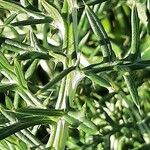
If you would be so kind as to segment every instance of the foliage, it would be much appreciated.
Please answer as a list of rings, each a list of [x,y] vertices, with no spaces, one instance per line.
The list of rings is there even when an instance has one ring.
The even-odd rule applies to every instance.
[[[149,77],[150,55],[150,0],[84,0],[5,0],[0,0],[0,82],[0,149],[7,150],[20,150],[33,149],[40,150],[53,149],[57,150],[70,149],[74,150],[89,149],[107,150],[110,149],[120,150],[127,149],[139,150],[148,149],[150,145],[150,81]]]

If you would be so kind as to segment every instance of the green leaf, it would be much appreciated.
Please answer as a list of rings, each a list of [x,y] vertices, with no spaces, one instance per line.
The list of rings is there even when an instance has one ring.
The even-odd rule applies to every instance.
[[[74,48],[77,53],[78,47],[78,27],[77,12],[77,0],[68,0],[68,3],[71,10],[72,16],[73,21],[72,22],[71,26],[73,27],[73,38],[74,36],[73,40],[74,38],[74,42],[73,45],[74,43]]]
[[[34,32],[30,32],[30,37],[31,43],[35,50],[41,52],[39,51],[43,52],[42,51],[44,52],[48,50],[47,49],[41,46],[41,45],[38,40],[38,39],[35,34]]]
[[[17,58],[14,62],[14,68],[17,79],[19,86],[20,86],[26,89],[28,88],[26,80],[25,80],[23,72],[21,67],[18,61],[17,62]]]
[[[28,68],[26,72],[25,73],[25,79],[29,79],[34,73],[36,69],[38,66],[39,60],[34,60]]]
[[[48,83],[40,90],[36,93],[38,94],[41,93],[48,89],[52,86],[56,84],[57,82],[61,80],[68,74],[72,71],[75,70],[76,66],[73,66],[64,70],[59,74],[55,77]]]
[[[74,126],[74,125],[79,127],[78,128],[78,129],[82,129],[84,132],[94,134],[98,134],[98,129],[96,125],[91,121],[86,118],[85,115],[83,108],[82,110],[77,112],[73,111],[69,111],[67,115],[64,116],[64,117],[66,120],[67,121]]]
[[[63,38],[64,40],[65,31],[64,22],[62,17],[58,10],[53,6],[49,3],[44,0],[42,0],[42,4],[43,6],[50,16],[51,17],[52,17],[56,26],[61,32]]]
[[[84,74],[89,78],[90,79],[92,79],[90,80],[101,86],[106,88],[110,88],[111,86],[109,82],[107,80],[100,76],[91,72],[90,74],[89,72]]]
[[[0,0],[0,7],[5,8],[3,9],[8,9],[8,10],[20,12],[21,11],[25,11],[24,8],[25,7],[23,7],[17,3],[6,0],[4,1],[5,0]]]
[[[27,44],[17,41],[10,39],[4,38],[0,38],[3,42],[4,41],[6,42],[2,43],[3,50],[4,49],[16,52],[18,53],[22,51],[30,51],[34,50],[34,48]]]
[[[93,135],[99,134],[98,133],[97,129],[93,128],[95,129],[91,128],[92,127],[83,123],[79,125],[78,129],[80,130],[80,129],[86,133]]]
[[[18,86],[16,84],[12,83],[2,83],[4,84],[0,84],[0,93],[3,93],[9,90],[9,91],[13,90]]]
[[[11,15],[4,21],[4,25],[1,25],[2,28],[0,28],[0,33],[1,35],[4,30],[4,27],[8,25],[9,23],[10,25],[10,21],[11,22],[16,18],[17,14],[15,13]]]
[[[42,116],[37,116],[35,117],[31,117],[25,118],[22,120],[20,120],[13,124],[6,127],[0,129],[0,140],[2,140],[9,136],[10,136],[16,133],[17,132],[18,132],[23,129],[25,129],[29,127],[41,124],[51,124],[51,125],[55,123],[49,119],[51,118],[47,117],[42,117],[44,116],[40,117]]]
[[[133,4],[132,8],[131,19],[132,33],[131,49],[131,55],[133,55],[133,58],[130,59],[135,59],[133,60],[138,59],[136,58],[140,56],[138,56],[139,54],[139,41],[140,37],[139,32],[139,22],[137,9],[135,4],[134,6]]]
[[[77,70],[74,71],[72,71],[68,76],[69,84],[69,88],[68,86],[69,90],[68,94],[69,98],[69,103],[71,107],[75,106],[73,105],[74,101],[77,88],[79,84],[84,77],[85,75],[80,72]]]
[[[65,113],[61,110],[49,109],[45,109],[31,108],[20,108],[22,109],[17,109],[15,113],[17,113],[27,115],[34,116],[32,115],[45,116],[57,116],[55,117],[59,116],[63,116],[64,114]]]
[[[36,50],[40,52],[49,52],[49,55],[55,58],[60,61],[64,62],[66,58],[66,55],[60,51],[55,49],[56,48],[51,48],[50,46],[50,49],[47,49],[40,44],[35,34],[33,33],[35,32],[30,32],[30,39],[32,44],[35,49]]]
[[[79,2],[78,5],[80,7],[84,7],[86,5],[84,4],[91,6],[89,5],[94,5],[102,3],[106,1],[109,1],[107,0],[89,0],[85,1],[83,4],[83,2]]]
[[[19,48],[27,51],[32,50],[33,50],[33,46],[32,48],[30,45],[20,42],[10,39],[6,39],[5,42],[5,43]]]
[[[44,15],[38,12],[28,9],[24,7],[18,3],[13,1],[13,2],[6,0],[0,0],[0,6],[1,8],[9,10],[14,11],[17,13],[23,12],[28,14],[34,17],[43,18],[44,16]]]
[[[32,93],[28,90],[21,87],[19,87],[18,86],[17,91],[19,94],[27,104],[27,105],[32,106],[36,106],[40,108],[45,108],[47,107],[43,105],[41,101],[42,100],[40,100]]]
[[[2,53],[1,51],[0,54],[0,71],[1,69],[6,71],[10,74],[14,74],[13,70],[13,66],[11,66],[6,58]]]
[[[133,79],[130,73],[128,72],[126,72],[125,75],[123,75],[125,81],[127,85],[129,91],[132,99],[135,104],[139,110],[140,112],[140,104],[139,97],[138,93],[137,88]]]
[[[32,52],[26,52],[18,56],[17,57],[18,60],[24,60],[31,59],[29,60],[34,59],[32,60],[36,59],[40,59],[49,60],[50,56],[46,53],[34,51],[30,51]]]
[[[13,108],[13,103],[11,99],[7,96],[5,96],[5,102],[6,108],[11,109]]]
[[[14,22],[9,25],[16,26],[21,26],[34,25],[38,24],[51,23],[52,21],[52,19],[47,17],[48,18],[42,19],[31,19],[20,21]]]
[[[109,59],[113,60],[114,54],[112,50],[111,44],[108,37],[106,32],[98,17],[96,15],[92,10],[91,8],[86,5],[85,6],[85,10],[90,24],[93,31],[100,43],[101,48],[104,59],[108,59],[111,60]]]

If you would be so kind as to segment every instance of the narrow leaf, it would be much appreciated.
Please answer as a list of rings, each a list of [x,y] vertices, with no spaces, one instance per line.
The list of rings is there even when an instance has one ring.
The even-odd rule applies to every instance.
[[[35,59],[37,60],[34,60],[28,68],[26,72],[25,73],[25,79],[29,79],[33,74],[38,66],[39,60]]]
[[[76,66],[71,66],[73,67],[68,68],[63,71],[58,75],[55,77],[48,83],[39,91],[36,93],[38,94],[45,91],[47,89],[54,85],[59,81],[61,80],[68,74],[76,68]]]
[[[65,113],[64,112],[60,110],[50,109],[45,109],[31,108],[24,108],[16,110],[15,114],[16,113],[18,113],[27,115],[31,115],[46,116],[61,116]]]
[[[7,25],[9,24],[16,18],[17,14],[15,13],[11,15],[5,20],[4,24]]]
[[[2,83],[4,84],[0,84],[0,93],[3,93],[9,90],[10,91],[15,89],[17,85],[13,83]]]
[[[50,124],[48,123],[53,124],[55,123],[49,119],[51,118],[45,117],[42,116],[42,117],[35,116],[37,117],[30,117],[25,119],[21,121],[19,121],[13,124],[6,127],[0,129],[0,140],[5,139],[5,138],[14,134],[17,132],[18,132],[23,129],[25,129],[29,127],[41,124]]]
[[[85,4],[83,2],[79,2],[78,5],[80,7],[84,7],[86,5],[84,4],[89,5],[87,6],[99,4],[103,2],[107,1],[109,0],[87,0],[85,3]]]
[[[18,3],[13,1],[14,2],[11,2],[7,0],[0,0],[0,6],[1,8],[9,10],[14,11],[18,13],[23,12],[28,14],[34,17],[43,18],[44,16],[42,13],[34,11],[30,9],[28,9],[24,7]]]
[[[11,66],[5,56],[0,52],[0,69],[4,69],[4,70],[9,72],[10,74],[14,74],[13,71],[13,66]]]
[[[137,59],[137,58],[139,54],[139,41],[140,37],[139,32],[139,21],[138,14],[137,10],[136,5],[134,5],[132,6],[131,19],[132,34],[131,49],[131,55],[133,55],[133,58],[130,59],[135,59],[133,60]]]
[[[101,48],[104,59],[108,59],[111,60],[109,59],[113,60],[114,54],[112,50],[111,44],[107,35],[106,30],[105,32],[104,28],[99,19],[96,15],[91,9],[91,8],[86,5],[85,8],[85,9],[89,22],[94,33],[98,39],[100,43]]]
[[[36,59],[40,59],[49,60],[50,56],[47,54],[42,52],[32,51],[30,52],[26,52],[18,56],[17,55],[18,60],[22,60],[33,59],[33,60]]]
[[[48,18],[42,19],[31,19],[20,21],[14,22],[10,24],[13,26],[21,26],[34,25],[38,24],[51,23],[52,21],[52,19],[47,17]]]
[[[32,50],[33,50],[33,46],[32,48],[30,45],[17,41],[16,41],[12,39],[6,39],[5,42],[6,44],[14,46],[27,51]]]
[[[11,109],[13,108],[13,103],[11,99],[7,96],[5,96],[5,102],[6,108]]]
[[[97,84],[103,87],[107,88],[111,87],[110,83],[102,77],[98,75],[91,72],[90,74],[89,72],[84,74],[87,76],[90,80],[91,78],[91,81],[93,81]]]
[[[62,17],[58,10],[49,3],[45,1],[47,0],[42,0],[42,4],[46,11],[49,13],[50,17],[52,17],[54,20],[54,22],[57,28],[61,31],[63,39],[64,39],[65,31],[64,22]]]
[[[135,104],[139,110],[140,112],[140,105],[138,93],[135,83],[130,73],[128,72],[126,72],[125,75],[123,75],[125,81],[127,85],[129,91],[132,99]]]
[[[27,83],[24,77],[24,75],[21,67],[18,61],[17,62],[17,58],[14,62],[15,69],[14,67],[16,75],[19,85],[20,86],[26,89],[28,88],[27,85]]]

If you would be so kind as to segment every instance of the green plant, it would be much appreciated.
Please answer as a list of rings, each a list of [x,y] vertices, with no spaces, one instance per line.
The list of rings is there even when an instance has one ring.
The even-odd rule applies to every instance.
[[[117,150],[130,149],[136,150],[143,149],[149,149],[150,143],[150,129],[149,125],[150,121],[150,90],[149,70],[150,62],[150,31],[149,27],[150,21],[150,0],[84,0],[17,0],[0,0],[0,41],[1,45],[0,52],[0,98],[1,103],[0,108],[0,149],[6,150],[47,149],[55,149],[57,150],[70,149],[78,150],[83,149],[96,149],[100,150],[117,149]]]

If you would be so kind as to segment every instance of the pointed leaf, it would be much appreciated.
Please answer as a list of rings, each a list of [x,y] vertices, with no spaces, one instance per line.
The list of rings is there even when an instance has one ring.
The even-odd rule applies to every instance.
[[[26,72],[25,73],[25,79],[29,79],[33,74],[38,66],[39,60],[34,60],[28,68]]]
[[[9,91],[13,90],[18,86],[16,84],[12,83],[2,83],[4,84],[0,84],[0,93],[3,93],[9,90]]]
[[[50,56],[46,53],[34,51],[30,51],[32,52],[26,52],[18,56],[17,55],[18,60],[24,60],[31,59],[29,60],[34,59],[40,59],[49,60]]]
[[[23,129],[25,129],[32,126],[44,124],[51,124],[51,125],[55,123],[49,119],[51,118],[45,117],[41,116],[43,117],[35,116],[37,117],[32,117],[24,118],[24,120],[20,121],[17,122],[13,124],[6,127],[0,129],[0,140],[5,139],[5,138],[14,134],[17,132],[18,132]]]
[[[13,103],[11,99],[7,96],[5,96],[5,102],[6,108],[11,109],[13,108]]]
[[[11,74],[15,74],[13,72],[13,66],[11,66],[5,56],[0,52],[0,69],[3,69]]]
[[[31,19],[20,21],[14,22],[10,24],[13,26],[23,26],[32,25],[41,24],[48,23],[52,22],[52,19],[47,17],[48,18],[42,19]]]
[[[7,0],[0,0],[0,7],[8,10],[14,11],[18,13],[23,12],[28,14],[34,17],[43,18],[44,15],[39,12],[34,11],[30,9],[28,9],[24,7],[18,3],[13,1],[14,2],[11,2]]]
[[[61,116],[65,113],[64,112],[60,110],[50,109],[45,109],[31,108],[21,108],[23,109],[19,109],[14,113],[18,113],[27,115],[31,115],[46,116]]]
[[[60,73],[60,74],[55,77],[48,83],[39,91],[36,93],[38,94],[44,91],[54,85],[59,81],[61,80],[68,74],[76,68],[77,67],[73,66],[71,67],[66,69]]]
[[[102,3],[106,1],[109,1],[107,0],[86,0],[85,4],[83,2],[80,2],[78,3],[79,7],[84,7],[85,6],[86,3],[86,5],[91,6],[89,5],[94,5]]]
[[[52,17],[54,20],[54,22],[56,26],[61,32],[63,38],[64,40],[65,31],[64,22],[62,17],[58,10],[49,3],[44,0],[42,0],[42,4],[46,11],[49,13],[50,17]]]
[[[114,55],[113,57],[114,54],[111,47],[111,44],[107,35],[106,30],[105,32],[104,28],[99,19],[96,15],[92,10],[91,8],[86,5],[85,8],[85,9],[89,22],[94,33],[97,37],[100,43],[102,52],[104,58],[111,59],[109,58],[113,59]]]
[[[97,84],[103,87],[107,88],[111,87],[110,83],[102,77],[98,75],[91,72],[92,73],[89,72],[84,74],[87,76],[90,80],[91,78],[91,81],[93,81]]]
[[[125,81],[127,85],[129,91],[132,99],[135,104],[140,111],[140,104],[139,97],[138,93],[137,88],[131,75],[129,72],[126,72],[125,75],[123,75]]]
[[[21,67],[18,61],[17,62],[17,58],[14,62],[15,69],[14,67],[16,75],[19,85],[20,86],[26,89],[28,88],[26,80],[25,80],[23,72]]]
[[[134,60],[137,59],[137,58],[139,54],[139,41],[140,37],[139,32],[139,21],[137,9],[135,4],[134,6],[133,4],[132,8],[131,19],[132,33],[131,49],[131,55],[133,55],[133,58]]]

